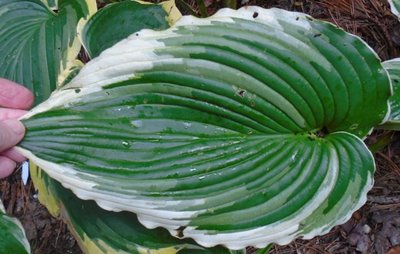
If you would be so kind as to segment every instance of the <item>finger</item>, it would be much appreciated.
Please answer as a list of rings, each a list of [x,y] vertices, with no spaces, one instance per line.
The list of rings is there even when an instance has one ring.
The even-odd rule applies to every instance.
[[[18,163],[25,162],[23,161],[27,160],[24,156],[17,151],[17,149],[13,148],[10,149],[2,153],[1,155],[9,158],[14,161]]]
[[[26,88],[14,82],[1,78],[0,79],[0,106],[9,108],[22,109],[27,109],[31,107],[34,100],[33,94]]]
[[[0,121],[4,121],[10,119],[18,119],[22,116],[26,114],[27,112],[26,110],[16,109],[14,109],[0,108]]]
[[[7,150],[12,147],[19,143],[22,139],[24,135],[25,129],[23,125],[20,121],[16,120],[5,120],[7,121],[0,122],[0,152]]]
[[[6,157],[4,157],[0,156],[0,179],[7,177],[13,172],[16,167],[16,162]]]

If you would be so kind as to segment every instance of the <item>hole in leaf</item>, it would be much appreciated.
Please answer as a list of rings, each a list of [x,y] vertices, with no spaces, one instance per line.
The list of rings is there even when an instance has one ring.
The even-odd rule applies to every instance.
[[[237,95],[241,97],[242,98],[244,98],[246,93],[246,91],[242,89],[240,89],[237,91]]]
[[[184,226],[182,226],[177,229],[177,233],[176,236],[180,238],[183,238],[184,236],[183,231],[187,228]]]
[[[253,14],[253,18],[257,18],[259,14],[257,13],[259,12],[254,12]]]

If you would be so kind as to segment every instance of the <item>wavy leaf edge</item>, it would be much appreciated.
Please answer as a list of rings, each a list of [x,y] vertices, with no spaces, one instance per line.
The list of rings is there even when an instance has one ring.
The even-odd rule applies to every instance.
[[[400,20],[400,1],[398,0],[388,0],[391,8],[392,13],[398,17]]]
[[[0,227],[2,231],[0,234],[1,235],[5,234],[6,237],[0,239],[0,251],[8,251],[12,250],[19,254],[27,253],[31,253],[30,245],[28,241],[23,227],[21,223],[18,219],[11,217],[7,215],[1,199],[0,200]],[[11,240],[13,242],[7,242]],[[2,230],[6,229],[5,232]]]
[[[392,126],[388,129],[395,129],[400,130],[400,58],[395,58],[383,62],[382,64],[387,71],[391,80],[393,91],[393,93],[389,100],[390,105],[391,109],[390,115],[386,122],[382,126],[378,126],[378,128],[388,126],[386,127]]]
[[[101,87],[107,86],[109,84],[125,80],[131,76],[123,76],[106,79],[97,73],[95,77],[89,77],[85,76],[85,70],[90,73],[90,67],[84,67],[83,71],[63,89],[53,94],[50,100],[37,107],[22,119],[27,119],[49,109],[64,105],[65,103],[88,94],[101,91]],[[101,198],[96,199],[96,194],[90,193],[90,190],[96,186],[96,182],[87,182],[84,184],[86,189],[75,189],[74,185],[82,186],[82,182],[78,183],[74,177],[74,173],[69,172],[68,167],[48,162],[37,157],[29,151],[20,148],[19,150],[26,156],[30,158],[42,168],[53,170],[46,172],[52,177],[59,180],[65,187],[73,190],[76,195],[82,199],[95,199],[99,206],[105,209],[115,211],[126,210],[126,207],[119,207],[114,204],[115,200],[101,200]],[[318,234],[326,233],[337,224],[343,223],[349,219],[352,213],[362,206],[366,200],[366,193],[372,188],[373,182],[372,174],[375,168],[374,162],[374,158],[360,138],[356,135],[347,132],[337,131],[328,135],[348,135],[352,137],[362,149],[364,154],[370,160],[367,165],[371,166],[369,175],[363,189],[359,193],[361,197],[346,215],[335,221],[334,225],[331,225],[327,228],[322,227],[308,232],[307,234],[290,233],[286,238],[282,237],[278,240],[274,239],[274,243],[285,244],[300,236],[307,238],[311,238]],[[183,230],[186,232],[185,237],[190,237],[194,239],[199,243],[207,247],[222,243],[232,249],[240,249],[249,244],[241,243],[224,242],[221,238],[226,238],[227,236],[223,234],[218,234],[216,243],[208,236],[204,238],[204,234],[201,231],[194,228],[187,227]],[[224,9],[220,11],[213,17],[217,17],[227,22],[233,17],[248,19],[256,13],[271,22],[275,21],[269,17],[270,12],[258,7],[248,7],[240,9],[237,13],[231,10]],[[148,217],[140,214],[140,210],[130,210],[130,211],[137,212],[140,220],[144,225],[150,228],[158,226],[167,226],[160,222],[154,223],[154,219],[160,215],[156,211]],[[209,18],[200,20],[192,17],[184,17],[177,23],[180,26],[188,25],[198,21],[195,25],[210,24]],[[247,242],[256,247],[264,247],[270,243],[265,238]],[[175,225],[168,228],[173,235],[177,234],[175,231],[189,222],[184,220],[180,222],[180,226]],[[100,57],[104,57],[113,52],[114,47],[103,52]],[[172,218],[177,215],[173,212],[167,212],[161,216]],[[382,120],[383,123],[389,116],[389,110],[386,110]],[[144,30],[139,33],[151,36],[152,31]],[[298,12],[293,15],[309,18],[310,17]],[[240,239],[244,235],[239,233],[234,239]],[[116,45],[122,45],[128,41],[124,40]],[[118,201],[121,203],[129,202],[129,197],[124,201]],[[271,12],[281,12],[276,9],[271,9]],[[189,217],[197,213],[188,212]],[[194,229],[193,234],[187,233]],[[373,127],[372,125],[368,132],[372,131]],[[145,65],[144,70],[150,67]],[[76,93],[76,89],[79,89],[79,94]],[[174,31],[175,27],[168,29]],[[94,59],[93,63],[100,60]],[[250,235],[254,235],[252,229]],[[370,48],[365,42],[361,41],[366,45]]]

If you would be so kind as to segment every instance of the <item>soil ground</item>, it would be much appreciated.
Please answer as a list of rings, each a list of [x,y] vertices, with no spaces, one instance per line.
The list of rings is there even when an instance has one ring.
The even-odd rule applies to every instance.
[[[318,253],[379,253],[400,254],[400,133],[394,133],[386,132],[375,132],[365,141],[370,145],[379,150],[375,153],[377,168],[374,187],[369,194],[367,203],[358,211],[354,213],[352,217],[346,224],[336,227],[328,234],[309,240],[297,240],[286,246],[274,245],[270,253],[305,253],[309,254]],[[238,0],[238,6],[249,5],[256,5],[268,8],[275,7],[308,13],[314,17],[332,22],[346,30],[363,38],[377,53],[384,60],[400,57],[400,23],[391,13],[386,0],[322,0],[318,1],[304,0]],[[20,219],[25,229],[34,254],[81,254],[79,247],[64,223],[50,216],[46,209],[38,202],[36,193],[30,181],[26,187],[21,182],[19,169],[15,174],[7,179],[0,181],[0,196],[4,203],[8,213]],[[209,14],[213,13],[223,6],[223,1],[211,0],[204,0]],[[196,0],[185,1],[197,11]],[[255,249],[249,248],[247,253],[253,253]]]

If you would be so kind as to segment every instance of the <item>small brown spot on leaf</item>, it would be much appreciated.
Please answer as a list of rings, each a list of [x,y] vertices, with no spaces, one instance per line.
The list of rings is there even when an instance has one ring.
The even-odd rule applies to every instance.
[[[257,13],[259,12],[254,12],[253,14],[253,18],[257,18],[259,14]]]
[[[237,95],[241,97],[242,98],[244,98],[246,93],[246,91],[242,89],[240,89],[237,91]]]
[[[177,234],[175,235],[179,238],[183,238],[184,236],[183,231],[187,228],[184,226],[179,227],[177,230]]]

